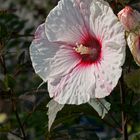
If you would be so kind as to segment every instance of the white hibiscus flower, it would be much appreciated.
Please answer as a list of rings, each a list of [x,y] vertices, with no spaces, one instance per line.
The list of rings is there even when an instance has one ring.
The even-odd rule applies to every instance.
[[[54,100],[60,104],[80,104],[88,102],[91,98],[103,98],[109,95],[113,89],[117,84],[122,72],[121,66],[123,65],[125,57],[125,47],[124,30],[122,26],[113,12],[108,3],[102,0],[61,0],[58,4],[49,14],[47,18],[45,23],[39,26],[35,34],[35,38],[32,43],[30,47],[30,54],[33,66],[35,71],[43,80],[43,81],[48,82],[48,90],[50,95]]]

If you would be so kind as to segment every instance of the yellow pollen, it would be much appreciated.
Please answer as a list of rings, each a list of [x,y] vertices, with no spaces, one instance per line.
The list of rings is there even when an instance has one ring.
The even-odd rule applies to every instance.
[[[74,47],[74,49],[76,52],[81,54],[82,55],[86,54],[90,54],[91,49],[87,47],[82,44],[80,44],[76,43],[76,46],[78,47]]]

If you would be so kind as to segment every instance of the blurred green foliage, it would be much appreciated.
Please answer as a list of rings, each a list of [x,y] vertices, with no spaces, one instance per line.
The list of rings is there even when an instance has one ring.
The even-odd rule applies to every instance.
[[[113,115],[118,122],[121,123],[121,115],[122,107],[120,103],[119,85],[115,88],[111,96],[106,99],[111,103],[111,111],[102,121],[93,108],[86,104],[78,106],[70,106],[66,105],[61,112],[58,113],[56,120],[53,125],[50,134],[47,130],[48,124],[47,110],[46,105],[50,100],[47,90],[47,84],[45,84],[38,89],[37,88],[42,81],[34,72],[31,63],[29,55],[29,47],[32,40],[35,29],[35,26],[32,22],[32,26],[28,26],[28,20],[25,19],[18,16],[15,12],[20,13],[20,10],[15,8],[17,4],[26,9],[29,13],[33,11],[33,20],[39,19],[38,24],[44,21],[49,11],[57,4],[58,0],[45,0],[45,4],[38,4],[34,1],[30,0],[27,4],[24,0],[16,0],[9,3],[9,7],[6,9],[0,6],[0,113],[5,113],[8,118],[2,123],[0,123],[0,140],[12,140],[12,138],[15,140],[22,139],[23,135],[21,130],[22,126],[27,136],[26,140],[46,140],[44,139],[53,140],[90,140],[94,140],[98,139],[97,134],[100,136],[105,135],[102,139],[110,140],[112,138],[117,136],[120,140],[121,135],[116,129],[118,127],[110,115]],[[132,57],[128,48],[127,49],[126,63],[124,64],[125,83],[126,81],[125,88],[127,92],[126,103],[124,107],[127,113],[128,117],[128,126],[129,130],[130,140],[139,140],[140,124],[140,114],[139,110],[140,106],[140,95],[135,93],[139,92],[140,83],[139,80],[139,67],[137,67]],[[116,13],[120,10],[127,4],[135,5],[137,2],[137,0],[108,0],[114,11]]]

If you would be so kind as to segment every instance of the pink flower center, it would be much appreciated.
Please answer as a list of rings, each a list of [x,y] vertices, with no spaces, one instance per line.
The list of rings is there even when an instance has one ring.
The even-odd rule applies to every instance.
[[[82,40],[82,43],[76,43],[76,47],[74,47],[74,49],[79,56],[80,57],[82,58],[82,63],[86,64],[90,64],[95,63],[99,61],[101,57],[101,48],[102,46],[100,40],[99,40],[96,38],[90,36],[90,37],[87,38]]]

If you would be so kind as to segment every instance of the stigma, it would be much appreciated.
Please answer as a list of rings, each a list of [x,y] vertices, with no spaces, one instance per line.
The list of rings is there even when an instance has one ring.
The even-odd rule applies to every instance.
[[[78,53],[82,55],[90,54],[91,52],[91,48],[87,47],[82,44],[80,44],[76,43],[76,47],[74,47],[74,50]]]
[[[81,58],[83,63],[87,63],[89,64],[97,62],[100,58],[101,50],[101,48],[99,42],[95,40],[90,40],[92,41],[88,41],[83,44],[85,45],[77,43],[76,42],[76,46],[73,48],[77,54],[79,54],[78,56]]]

